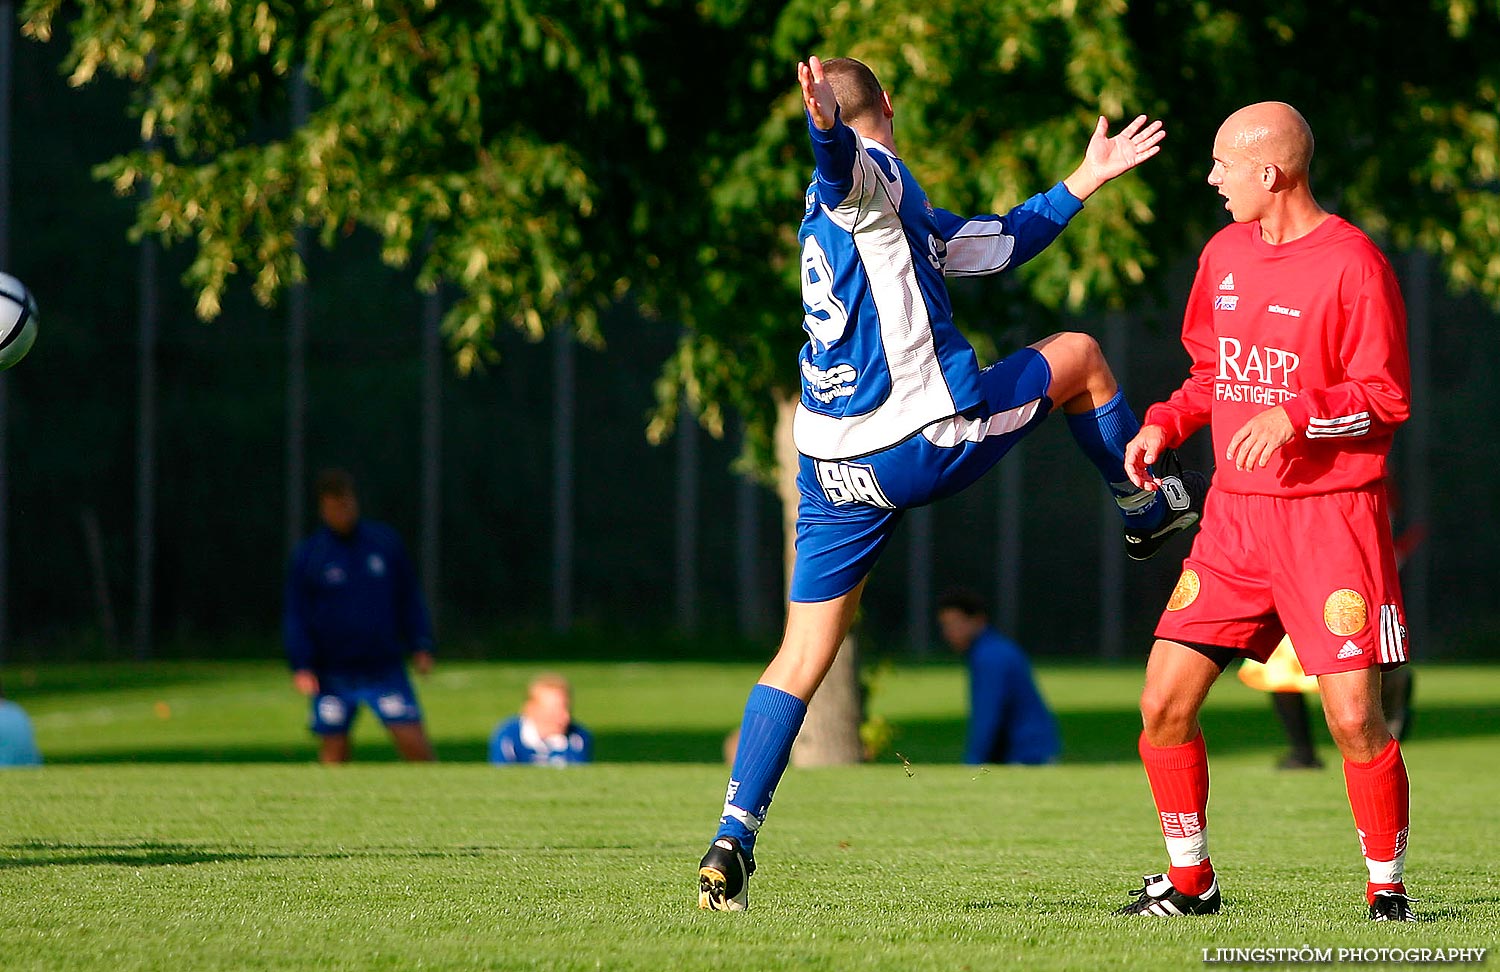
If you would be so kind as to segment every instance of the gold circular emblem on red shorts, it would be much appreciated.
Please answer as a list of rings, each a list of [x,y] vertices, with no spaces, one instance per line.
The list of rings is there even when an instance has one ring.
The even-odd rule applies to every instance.
[[[1193,569],[1187,568],[1182,573],[1167,604],[1167,611],[1176,611],[1186,608],[1195,601],[1200,591],[1200,582],[1199,577]]]
[[[1327,627],[1333,634],[1342,637],[1356,634],[1364,628],[1368,619],[1367,603],[1360,593],[1350,589],[1339,589],[1329,595],[1324,606],[1324,620]]]

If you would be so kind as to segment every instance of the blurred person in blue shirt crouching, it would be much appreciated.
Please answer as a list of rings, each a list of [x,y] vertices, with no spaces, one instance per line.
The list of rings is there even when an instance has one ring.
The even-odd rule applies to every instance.
[[[11,767],[29,767],[41,765],[42,759],[36,743],[32,725],[27,715],[21,706],[4,698],[0,691],[0,768]]]
[[[1043,764],[1056,761],[1061,751],[1061,740],[1056,721],[1036,685],[1028,659],[1018,644],[991,626],[982,600],[972,592],[958,589],[939,598],[937,616],[942,635],[951,647],[965,657],[970,677],[970,716],[963,759],[966,764]]]
[[[283,625],[285,646],[296,689],[312,700],[311,730],[320,737],[320,762],[341,763],[351,759],[350,728],[361,704],[367,705],[384,724],[403,760],[428,761],[436,758],[422,723],[422,714],[405,666],[408,655],[418,673],[426,675],[433,666],[433,638],[430,619],[412,564],[397,533],[387,525],[362,519],[352,476],[340,469],[321,472],[315,486],[321,527],[297,547],[287,576]]]
[[[542,765],[561,766],[592,762],[592,739],[590,733],[571,718],[572,693],[570,683],[561,675],[545,674],[533,679],[528,688],[528,697],[519,714],[500,724],[491,737],[489,751],[490,762],[499,765]]]

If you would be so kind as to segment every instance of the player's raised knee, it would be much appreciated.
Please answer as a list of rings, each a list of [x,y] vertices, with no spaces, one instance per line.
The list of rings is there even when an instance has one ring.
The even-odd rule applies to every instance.
[[[1106,392],[1112,388],[1112,379],[1103,353],[1096,339],[1084,332],[1058,332],[1032,345],[1046,358],[1051,371],[1052,383],[1049,392],[1054,401],[1065,402],[1086,391]]]
[[[1068,331],[1054,333],[1031,346],[1042,352],[1055,369],[1061,366],[1071,370],[1086,371],[1103,363],[1104,359],[1102,350],[1094,337],[1084,332]]]

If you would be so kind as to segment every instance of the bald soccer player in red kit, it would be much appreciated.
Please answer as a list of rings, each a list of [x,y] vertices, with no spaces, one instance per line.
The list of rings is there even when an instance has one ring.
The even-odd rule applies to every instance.
[[[1208,423],[1218,461],[1201,528],[1157,628],[1141,701],[1144,727],[1139,746],[1172,864],[1167,873],[1149,876],[1123,914],[1175,916],[1218,912],[1221,894],[1207,847],[1208,769],[1198,713],[1212,684],[1234,657],[1264,660],[1287,633],[1306,672],[1318,678],[1330,733],[1343,756],[1348,795],[1368,875],[1366,902],[1371,920],[1414,920],[1402,878],[1409,821],[1409,785],[1399,746],[1387,731],[1381,709],[1381,672],[1407,661],[1406,631],[1383,478],[1394,431],[1409,413],[1409,371],[1404,306],[1390,263],[1361,230],[1319,206],[1308,184],[1314,137],[1304,117],[1288,104],[1267,101],[1235,111],[1217,131],[1209,180],[1235,220],[1203,249],[1185,313],[1182,340],[1192,360],[1190,376],[1168,401],[1152,406],[1126,452],[1126,470],[1137,485],[1151,485],[1147,465]]]

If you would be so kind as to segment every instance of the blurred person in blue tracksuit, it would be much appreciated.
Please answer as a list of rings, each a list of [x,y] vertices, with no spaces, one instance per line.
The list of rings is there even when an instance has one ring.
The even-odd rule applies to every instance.
[[[300,544],[293,555],[286,582],[283,628],[285,646],[295,687],[312,701],[311,730],[320,737],[320,760],[325,763],[347,762],[352,756],[349,731],[361,703],[368,706],[384,724],[403,760],[426,761],[436,758],[423,726],[422,714],[405,666],[407,657],[420,675],[433,667],[433,636],[429,614],[417,581],[416,572],[397,533],[387,525],[361,518],[353,477],[343,470],[326,470],[318,476],[315,488],[321,527]]]
[[[956,590],[944,595],[938,602],[938,621],[945,641],[965,658],[970,677],[970,716],[963,758],[966,764],[1004,763],[1039,764],[1054,762],[1061,752],[1061,741],[1057,723],[1036,685],[1028,659],[1019,645],[991,626],[982,599],[970,591]]]

